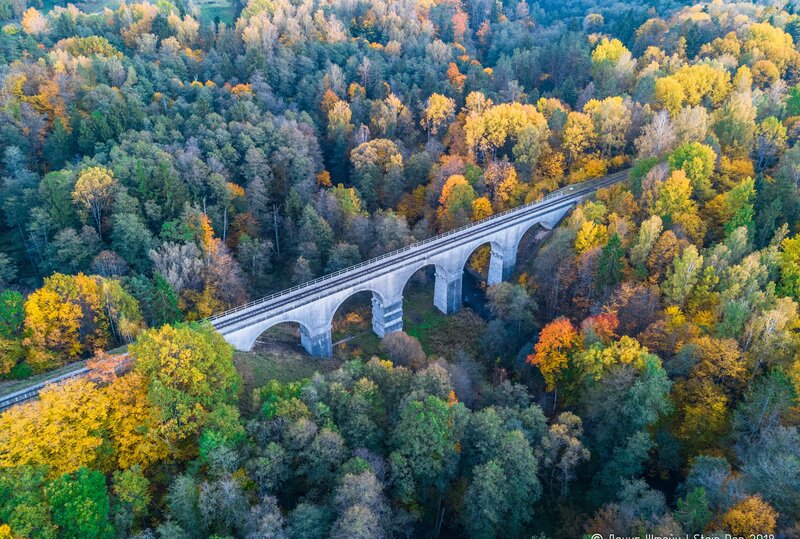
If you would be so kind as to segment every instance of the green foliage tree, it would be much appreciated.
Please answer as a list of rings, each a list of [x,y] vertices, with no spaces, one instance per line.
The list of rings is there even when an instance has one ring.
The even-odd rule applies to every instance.
[[[84,538],[97,539],[113,537],[113,530],[109,518],[110,504],[105,479],[102,473],[85,468],[81,468],[77,472],[60,477],[49,484],[47,488],[48,500],[52,508],[52,515],[53,523],[60,528],[60,536],[68,538]]]

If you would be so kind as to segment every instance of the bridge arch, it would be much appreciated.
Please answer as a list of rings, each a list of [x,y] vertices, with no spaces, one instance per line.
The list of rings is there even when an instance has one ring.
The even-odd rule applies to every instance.
[[[514,240],[510,245],[510,253],[513,253],[514,265],[516,265],[517,257],[521,254],[520,251],[524,244],[531,244],[529,243],[537,240],[531,238],[535,238],[537,236],[531,236],[532,233],[538,234],[541,230],[548,230],[551,228],[545,223],[536,221],[534,222],[528,222],[519,226],[516,231],[516,236]],[[506,278],[511,276],[507,275]]]
[[[462,269],[466,269],[466,266],[470,259],[474,255],[482,248],[489,246],[490,252],[503,251],[504,245],[500,239],[490,237],[486,237],[471,244],[465,248],[461,255],[460,265]]]
[[[347,301],[360,294],[371,293],[374,301],[376,299],[382,302],[386,295],[385,291],[380,290],[378,286],[358,286],[344,293],[338,294],[334,301],[329,304],[327,316],[329,323],[332,323],[335,316],[338,311]]]
[[[257,343],[278,343],[282,345],[301,346],[302,342],[302,338],[304,334],[309,334],[310,326],[305,322],[301,321],[298,316],[298,319],[293,319],[277,320],[266,325],[261,332],[254,337],[253,346]]]
[[[264,298],[211,318],[212,325],[232,344],[243,350],[249,349],[257,336],[269,326],[284,320],[301,320],[304,346],[312,355],[323,357],[331,356],[331,322],[334,313],[349,296],[367,289],[373,293],[373,329],[380,335],[402,328],[402,292],[411,275],[428,264],[436,267],[436,283],[434,304],[445,313],[455,312],[460,306],[464,266],[475,249],[488,243],[491,251],[488,284],[494,284],[508,278],[514,269],[522,236],[537,223],[548,229],[553,227],[579,202],[599,189],[626,180],[629,171],[621,171],[606,177],[562,190],[543,200],[525,205],[487,220],[417,243],[346,270]]]
[[[300,331],[301,340],[300,344],[303,344],[303,335],[311,334],[313,328],[303,316],[277,316],[240,329],[226,336],[226,339],[238,349],[247,351],[251,350],[258,340],[264,333],[277,326],[286,323],[295,324],[299,327]]]
[[[445,273],[446,271],[444,266],[440,263],[429,259],[430,260],[425,260],[409,268],[399,281],[399,289],[401,293],[404,293],[411,279],[421,271],[432,267],[436,273]]]
[[[485,252],[488,257],[488,269],[487,283],[492,279],[492,261],[497,262],[497,253],[503,253],[506,247],[500,239],[487,237],[470,245],[463,251],[459,265],[461,269],[462,273],[467,271],[470,260],[475,256],[479,256]]]

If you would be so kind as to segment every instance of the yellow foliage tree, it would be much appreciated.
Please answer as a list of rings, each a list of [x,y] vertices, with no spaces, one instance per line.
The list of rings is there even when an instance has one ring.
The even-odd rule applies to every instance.
[[[73,202],[91,213],[99,234],[102,238],[102,217],[103,211],[112,200],[116,184],[112,172],[104,167],[95,166],[86,168],[80,173],[72,194]]]
[[[75,379],[48,386],[41,391],[39,400],[14,407],[0,415],[0,467],[31,465],[46,465],[50,467],[52,477],[57,477],[72,472],[83,466],[92,466],[96,464],[104,441],[103,434],[109,408],[108,398],[91,382],[84,379]]]
[[[32,7],[25,11],[22,17],[21,24],[24,32],[28,34],[37,36],[47,32],[47,19],[39,11]]]
[[[640,371],[645,368],[648,358],[658,358],[649,354],[647,348],[643,347],[638,341],[628,336],[622,336],[619,340],[612,342],[606,346],[595,345],[576,355],[575,363],[585,375],[599,381],[605,373],[614,366],[619,364],[630,365]]]
[[[604,245],[608,241],[607,227],[602,224],[598,224],[593,221],[585,221],[582,225],[577,235],[575,243],[575,249],[577,254],[581,254],[592,248]]]
[[[56,273],[46,279],[43,287],[31,294],[25,303],[25,344],[33,350],[49,350],[74,359],[86,351],[105,348],[109,342],[108,320],[105,315],[97,281],[95,278],[80,274],[73,276]]]
[[[592,53],[592,59],[594,63],[599,63],[603,61],[607,61],[615,63],[621,58],[623,54],[629,52],[620,40],[615,38],[610,40],[604,37],[601,41],[595,48]]]
[[[663,77],[655,80],[654,95],[654,99],[662,108],[668,110],[673,117],[682,108],[685,98],[685,93],[680,83],[674,77]]]
[[[706,98],[712,106],[717,106],[725,100],[732,90],[730,73],[707,64],[685,65],[672,75],[660,78],[655,82],[654,97],[657,103],[674,115],[685,104],[693,106],[699,105]]]
[[[474,200],[472,204],[472,220],[477,221],[490,217],[493,213],[491,203],[488,198],[484,196],[485,197],[480,197]]]
[[[475,199],[475,191],[463,175],[453,175],[448,178],[443,187],[441,195],[439,199],[440,206],[437,210],[437,217],[439,220],[440,226],[443,230],[451,228],[460,224],[464,224],[470,217],[472,209],[472,205]]]
[[[455,188],[459,186],[469,185],[466,179],[463,175],[451,175],[444,183],[439,199],[439,204],[445,205],[451,196]]]
[[[778,514],[772,507],[759,496],[749,496],[734,506],[721,517],[720,522],[721,528],[734,536],[747,536],[751,534],[771,534],[775,533]]]
[[[795,61],[798,54],[794,46],[792,36],[781,29],[775,27],[767,22],[751,24],[748,29],[749,35],[744,44],[745,51],[755,55],[760,55],[764,56],[770,61],[783,73],[792,62]]]
[[[429,135],[436,135],[439,129],[455,112],[455,101],[451,98],[440,94],[434,93],[429,98],[421,120],[422,127],[426,129]]]
[[[654,202],[653,213],[663,217],[668,215],[673,217],[685,213],[694,213],[696,210],[696,205],[691,199],[692,189],[690,181],[683,170],[679,169],[672,172],[671,176],[658,186],[658,192]]]
[[[210,218],[204,213],[198,213],[196,222],[192,223],[192,227],[202,252],[205,263],[209,265],[216,252],[216,241]]]
[[[728,96],[732,88],[730,73],[726,70],[715,68],[708,64],[696,64],[682,67],[673,75],[683,89],[687,105],[699,105],[704,98],[708,99],[713,106],[721,104]]]
[[[516,170],[513,165],[506,161],[496,161],[489,164],[485,172],[485,182],[488,189],[493,206],[497,210],[504,210],[514,205],[520,197],[521,193],[521,189]]]
[[[138,373],[132,372],[115,380],[104,389],[110,407],[108,417],[109,431],[117,466],[123,470],[137,464],[144,469],[168,456],[168,446],[158,435],[158,412],[148,400],[146,379]]]
[[[613,150],[618,150],[624,146],[626,131],[630,127],[632,120],[631,112],[621,96],[613,96],[601,100],[591,99],[584,106],[584,112],[589,115],[594,126],[594,131],[597,135],[597,140],[605,155],[610,155]]]
[[[465,125],[465,133],[467,145],[474,150],[487,154],[493,155],[496,150],[501,147],[510,139],[515,139],[518,133],[528,127],[546,127],[546,121],[543,115],[532,105],[513,102],[486,107],[481,113],[471,114],[467,117]]]
[[[196,447],[193,441],[205,423],[209,413],[219,405],[232,402],[238,392],[240,380],[233,364],[233,351],[220,334],[208,325],[189,327],[174,327],[167,325],[143,332],[129,350],[135,361],[135,371],[151,381],[148,396],[150,402],[158,406],[159,414],[156,430],[159,437],[168,444],[173,455],[186,456],[194,454]]]

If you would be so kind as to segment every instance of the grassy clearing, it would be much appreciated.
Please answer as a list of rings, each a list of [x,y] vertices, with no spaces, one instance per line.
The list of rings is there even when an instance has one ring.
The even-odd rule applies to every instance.
[[[453,360],[459,351],[464,351],[473,356],[477,355],[480,345],[480,338],[485,328],[485,321],[469,309],[465,309],[457,313],[447,316],[437,311],[424,316],[419,324],[408,324],[405,331],[419,340],[427,355],[440,356]]]
[[[234,21],[234,13],[232,5],[228,2],[209,2],[205,3],[199,3],[200,18],[203,22],[208,23],[214,22],[217,17],[220,21],[230,26]]]
[[[316,372],[324,372],[329,370],[338,362],[315,358],[299,352],[273,351],[236,352],[234,358],[235,365],[245,380],[245,384],[254,388],[261,387],[273,379],[282,382],[296,381],[311,377]]]
[[[486,322],[468,308],[452,315],[444,315],[433,306],[433,282],[427,285],[411,285],[405,290],[403,307],[404,317],[404,330],[419,340],[426,354],[451,359],[461,350],[476,355]],[[334,342],[348,338],[347,342],[335,346],[334,353],[337,358],[360,357],[366,360],[376,355],[381,357],[380,340],[371,330],[371,311],[369,305],[361,305],[345,311],[343,318],[334,324]]]
[[[433,306],[433,282],[423,285],[412,285],[407,288],[404,298],[404,330],[419,340],[426,354],[453,359],[460,350],[476,355],[480,345],[480,338],[485,328],[486,322],[467,307],[452,315],[446,315]]]
[[[381,354],[380,345],[380,338],[372,331],[371,297],[366,294],[361,294],[350,301],[345,302],[339,310],[338,315],[334,321],[333,328],[334,357],[342,360],[357,357],[367,360],[374,356]]]

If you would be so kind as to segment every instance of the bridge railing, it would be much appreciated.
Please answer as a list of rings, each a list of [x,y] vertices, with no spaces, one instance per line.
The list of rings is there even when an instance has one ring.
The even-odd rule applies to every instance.
[[[337,271],[260,298],[207,318],[211,322],[264,303],[299,290],[305,289],[377,262],[456,234],[478,225],[504,218],[516,213],[522,212],[546,201],[563,196],[574,191],[585,189],[592,185],[602,183],[614,174],[604,177],[566,186],[547,194],[537,201],[522,205],[488,217],[422,240]],[[613,174],[627,173],[627,171],[621,171]]]

